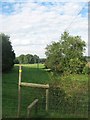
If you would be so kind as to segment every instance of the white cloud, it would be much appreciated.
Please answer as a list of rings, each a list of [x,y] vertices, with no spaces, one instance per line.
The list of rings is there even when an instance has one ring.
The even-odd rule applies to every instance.
[[[54,1],[50,0],[0,0],[2,2],[89,2],[90,0],[52,0]]]
[[[50,0],[28,0],[28,2],[36,1],[39,2],[89,2],[89,0],[52,0],[54,1]]]
[[[5,15],[4,13],[1,17],[0,15],[0,22],[2,17],[3,28],[3,32],[10,35],[11,37],[12,44],[15,51],[16,55],[19,55],[23,53],[30,53],[37,54],[42,57],[44,56],[45,49],[44,49],[46,45],[55,40],[56,41],[60,38],[60,34],[68,27],[79,11],[80,10],[81,10],[84,5],[84,2],[83,4],[76,2],[74,3],[69,1],[69,3],[65,3],[64,5],[60,5],[60,2],[55,5],[50,6],[52,7],[44,6],[40,5],[33,2],[29,2],[27,3],[21,4],[21,10],[19,13],[18,10],[20,9],[20,5],[18,4],[16,4],[15,9],[16,10],[14,14],[10,15]],[[87,19],[88,19],[87,17],[83,17],[80,15],[78,15],[77,18],[70,28],[70,33],[76,35],[80,35],[84,40],[86,37],[86,42],[88,37],[87,32],[88,31],[87,29],[88,25],[86,24],[88,23]],[[39,45],[34,45],[34,44],[38,44]],[[1,28],[1,23],[0,26]],[[0,31],[2,32],[1,29]],[[55,0],[54,1],[55,3]]]

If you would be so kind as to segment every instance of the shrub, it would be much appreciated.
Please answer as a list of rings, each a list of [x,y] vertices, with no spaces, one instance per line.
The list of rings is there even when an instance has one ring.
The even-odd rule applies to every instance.
[[[89,74],[90,72],[90,68],[87,66],[86,65],[83,69],[83,72],[81,73],[85,74]]]

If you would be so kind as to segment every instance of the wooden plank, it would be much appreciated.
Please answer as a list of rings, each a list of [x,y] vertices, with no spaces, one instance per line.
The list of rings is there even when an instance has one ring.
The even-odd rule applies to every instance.
[[[46,89],[46,111],[48,111],[48,105],[49,93],[49,89]]]
[[[28,107],[28,109],[31,109],[38,101],[38,99],[35,99]]]
[[[30,117],[30,111],[33,106],[35,106],[36,108],[36,112],[37,110],[37,106],[36,106],[38,101],[38,99],[35,99],[27,108],[27,117]]]
[[[49,84],[43,85],[44,84],[39,84],[31,83],[21,82],[21,84],[19,85],[28,87],[41,88],[47,88],[45,89],[49,88]]]

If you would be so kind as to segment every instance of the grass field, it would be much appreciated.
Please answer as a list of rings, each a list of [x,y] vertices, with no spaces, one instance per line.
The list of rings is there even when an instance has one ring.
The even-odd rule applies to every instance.
[[[73,75],[65,76],[59,77],[61,76],[56,77],[52,76],[52,74],[46,71],[45,71],[43,63],[42,65],[41,63],[38,67],[37,64],[31,65],[22,65],[22,81],[29,82],[45,84],[49,83],[51,87],[50,89],[49,100],[49,110],[47,114],[45,111],[45,90],[41,89],[29,88],[23,88],[22,90],[21,117],[26,117],[27,111],[27,106],[36,98],[40,99],[39,100],[39,110],[37,116],[34,113],[34,109],[32,110],[31,117],[52,117],[56,118],[61,117],[67,118],[69,117],[73,118],[80,117],[87,117],[88,115],[88,76],[86,75]],[[12,71],[8,73],[4,73],[2,77],[3,78],[2,83],[3,93],[2,98],[3,104],[3,108],[2,110],[4,119],[5,118],[12,118],[17,117],[18,96],[18,65],[15,65],[15,66]],[[60,88],[55,88],[55,86],[57,86]]]

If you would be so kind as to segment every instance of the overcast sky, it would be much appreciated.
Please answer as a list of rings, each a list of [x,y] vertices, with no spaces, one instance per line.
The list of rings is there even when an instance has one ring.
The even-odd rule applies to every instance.
[[[66,28],[70,34],[71,35],[77,35],[81,36],[82,39],[86,41],[87,45],[88,43],[88,4],[87,0],[0,0],[0,32],[4,32],[5,34],[10,35],[10,39],[12,43],[13,48],[16,54],[16,56],[19,56],[21,54],[28,54],[28,53],[32,54],[36,54],[40,56],[41,57],[45,57],[45,47],[53,41],[58,41],[60,38],[60,36],[64,31]],[[88,54],[87,50],[86,52],[86,56]]]

